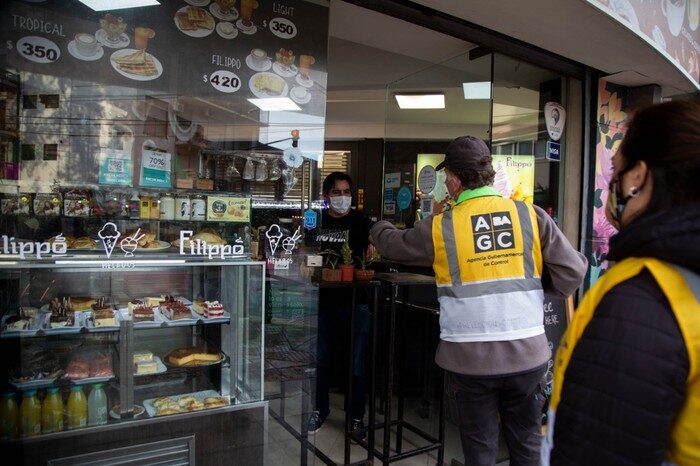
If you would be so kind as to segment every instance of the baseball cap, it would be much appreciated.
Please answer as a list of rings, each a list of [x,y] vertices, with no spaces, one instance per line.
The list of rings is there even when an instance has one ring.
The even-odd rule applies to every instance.
[[[492,169],[492,160],[491,153],[488,147],[482,139],[471,136],[464,136],[454,139],[448,146],[445,153],[445,160],[436,166],[436,170],[440,170],[444,168],[459,170],[467,170],[480,171],[488,169]]]

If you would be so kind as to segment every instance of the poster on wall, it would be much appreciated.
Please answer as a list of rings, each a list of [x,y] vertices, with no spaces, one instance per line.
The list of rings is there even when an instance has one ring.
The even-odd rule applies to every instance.
[[[700,0],[661,0],[657,1],[635,0],[587,0],[590,4],[612,17],[651,44],[678,68],[700,89]]]
[[[144,187],[169,188],[172,186],[171,175],[171,154],[145,149],[142,152],[141,170],[140,185]]]
[[[5,1],[0,8],[0,38],[6,50],[0,58],[0,67],[5,69],[149,90],[172,95],[223,97],[245,102],[252,98],[290,98],[304,113],[325,116],[328,6],[322,1],[241,0],[237,2],[169,0],[158,5],[126,9],[95,11],[78,0],[48,0],[41,2]]]
[[[98,182],[101,184],[108,185],[131,186],[132,174],[131,154],[121,150],[102,148],[99,154],[99,169]]]
[[[500,192],[502,196],[518,201],[522,201],[532,203],[534,198],[535,162],[535,155],[499,155],[493,154],[493,166],[496,172],[494,182],[494,187]]]

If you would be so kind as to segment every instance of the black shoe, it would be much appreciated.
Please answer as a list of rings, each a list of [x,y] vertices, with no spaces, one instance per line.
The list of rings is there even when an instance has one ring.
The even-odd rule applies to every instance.
[[[315,433],[321,428],[325,421],[327,415],[323,416],[321,414],[319,411],[314,411],[311,415],[308,421],[307,427],[308,433]]]
[[[352,419],[351,424],[351,433],[355,433],[358,437],[362,439],[366,439],[367,433],[363,420],[364,419]]]

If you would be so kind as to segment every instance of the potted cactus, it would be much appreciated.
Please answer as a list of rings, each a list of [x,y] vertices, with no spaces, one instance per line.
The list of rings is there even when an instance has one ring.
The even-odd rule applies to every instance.
[[[340,266],[341,273],[342,277],[342,281],[346,281],[351,282],[353,279],[353,272],[354,268],[352,255],[352,251],[347,240],[343,244],[341,248],[340,253],[343,262]]]
[[[322,269],[321,273],[321,277],[322,281],[333,282],[337,282],[341,281],[341,270],[337,268],[338,254],[331,250],[321,253],[326,256],[325,265]]]
[[[363,257],[357,257],[358,261],[360,265],[360,268],[354,270],[354,276],[355,280],[360,281],[369,281],[373,278],[375,271],[371,269],[366,268],[377,259],[375,255],[370,256],[366,255]]]

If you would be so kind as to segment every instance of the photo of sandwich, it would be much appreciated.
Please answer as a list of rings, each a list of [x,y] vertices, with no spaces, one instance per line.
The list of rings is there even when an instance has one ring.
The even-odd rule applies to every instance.
[[[163,68],[159,60],[149,53],[144,50],[126,49],[122,49],[113,53],[110,59],[111,64],[116,71],[122,75],[132,80],[145,81],[156,79],[162,74]]]
[[[206,37],[214,31],[215,25],[215,21],[212,15],[207,11],[201,8],[194,6],[185,6],[177,11],[174,18],[175,23],[178,29],[185,34],[192,37]]]

